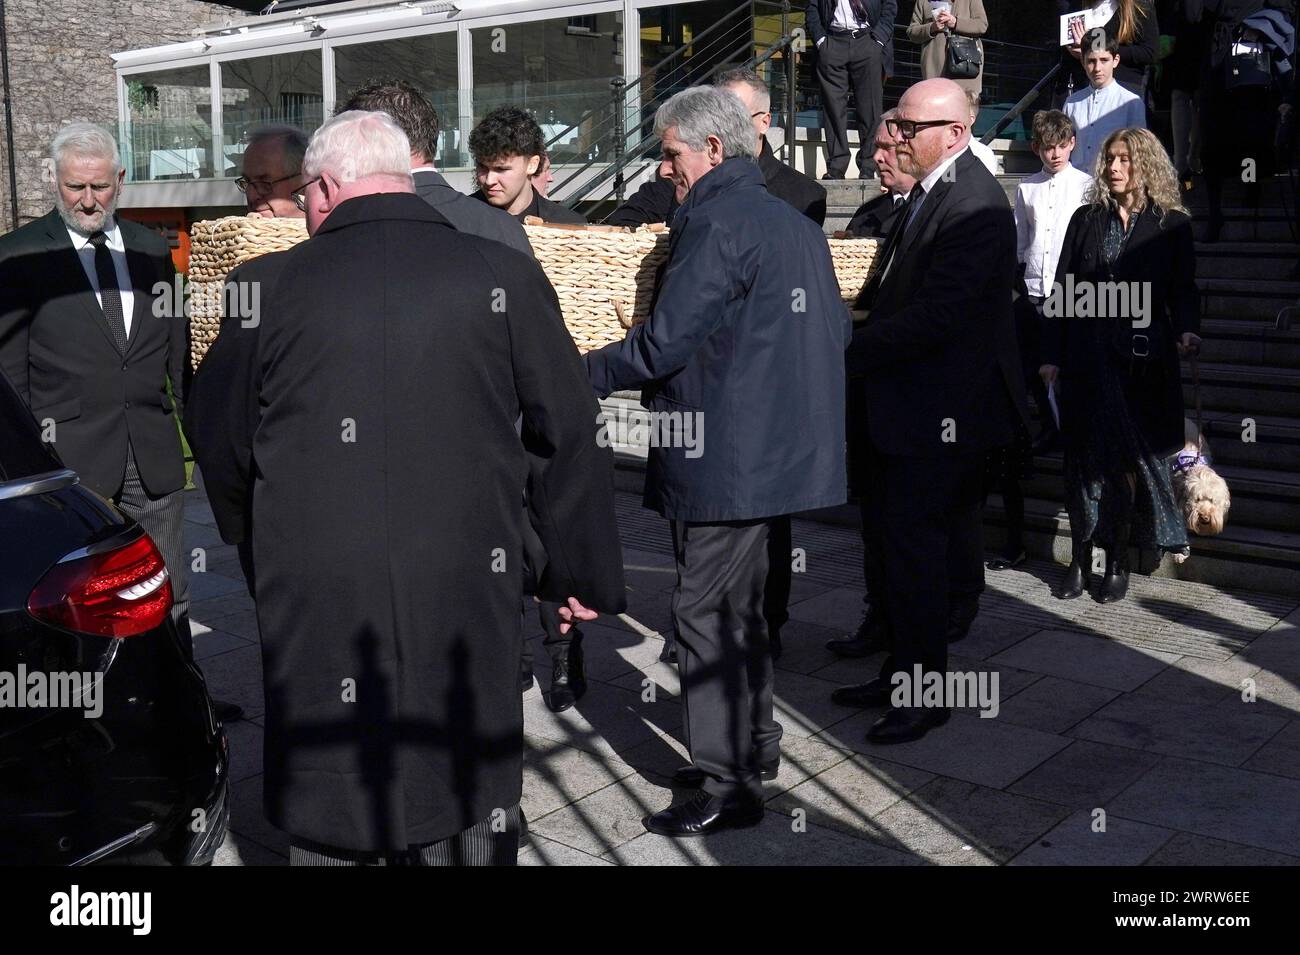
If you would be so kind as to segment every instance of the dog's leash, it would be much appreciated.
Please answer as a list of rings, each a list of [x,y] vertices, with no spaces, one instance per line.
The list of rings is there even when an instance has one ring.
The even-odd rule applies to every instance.
[[[1199,459],[1203,453],[1204,434],[1202,402],[1200,389],[1199,366],[1198,353],[1193,353],[1190,357],[1190,362],[1192,374],[1194,400],[1196,416],[1197,436],[1197,454]]]

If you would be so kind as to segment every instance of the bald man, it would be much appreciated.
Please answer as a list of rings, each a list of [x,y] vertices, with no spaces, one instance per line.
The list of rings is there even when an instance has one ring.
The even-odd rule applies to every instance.
[[[983,457],[988,448],[1011,441],[1011,415],[1024,404],[1022,383],[1014,368],[1016,355],[1011,296],[1016,263],[1016,232],[1011,208],[999,183],[970,151],[969,113],[963,89],[948,79],[930,79],[909,88],[886,126],[901,172],[917,180],[882,253],[882,264],[861,292],[856,307],[870,310],[848,351],[850,373],[865,376],[867,486],[873,488],[864,511],[864,527],[879,555],[868,590],[883,597],[891,651],[875,681],[835,691],[834,700],[849,705],[891,707],[866,734],[869,741],[883,745],[915,740],[948,721],[951,700],[922,692],[947,670],[947,643],[964,635],[977,609],[983,578],[980,514]]]

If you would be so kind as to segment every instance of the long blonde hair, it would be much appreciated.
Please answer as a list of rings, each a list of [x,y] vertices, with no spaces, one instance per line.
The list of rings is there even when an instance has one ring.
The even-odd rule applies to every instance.
[[[1094,162],[1093,179],[1085,198],[1091,205],[1111,211],[1117,210],[1119,204],[1110,191],[1105,174],[1110,148],[1117,141],[1122,141],[1127,146],[1130,158],[1130,168],[1135,187],[1142,191],[1144,198],[1143,205],[1150,205],[1160,210],[1163,215],[1172,212],[1188,213],[1182,203],[1178,177],[1172,163],[1159,139],[1149,130],[1142,128],[1124,128],[1113,132],[1106,138]]]
[[[1118,10],[1119,21],[1116,37],[1118,43],[1122,45],[1132,45],[1136,39],[1139,29],[1139,19],[1146,19],[1150,15],[1146,5],[1140,0],[1118,0]]]

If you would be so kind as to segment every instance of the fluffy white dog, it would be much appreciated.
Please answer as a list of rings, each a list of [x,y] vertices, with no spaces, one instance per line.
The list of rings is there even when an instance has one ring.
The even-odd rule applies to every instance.
[[[1172,460],[1172,485],[1189,532],[1203,536],[1217,535],[1223,530],[1231,503],[1229,489],[1224,479],[1213,470],[1209,445],[1202,439],[1194,422],[1185,418],[1185,447]]]

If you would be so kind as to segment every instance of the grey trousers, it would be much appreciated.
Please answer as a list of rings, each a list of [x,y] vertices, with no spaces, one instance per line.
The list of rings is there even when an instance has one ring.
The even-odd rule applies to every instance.
[[[747,791],[751,795],[761,794],[760,768],[779,763],[782,728],[773,718],[773,668],[770,654],[768,625],[763,612],[768,570],[768,542],[779,517],[752,521],[705,524],[671,521],[678,580],[672,599],[687,737],[692,763],[707,775],[703,788],[714,795],[728,797]]]
[[[114,502],[123,512],[138,522],[158,548],[164,560],[170,577],[174,602],[172,617],[180,626],[182,642],[188,652],[192,651],[192,642],[188,626],[188,562],[183,543],[184,506],[183,490],[152,498],[142,484],[132,450],[128,447],[124,483]]]
[[[290,840],[290,866],[378,866],[395,865],[420,866],[505,866],[516,865],[520,827],[520,808],[517,804],[504,812],[504,817],[496,821],[489,819],[447,839],[420,846],[413,846],[406,853],[388,854],[355,852],[338,848],[324,846],[300,840]]]

